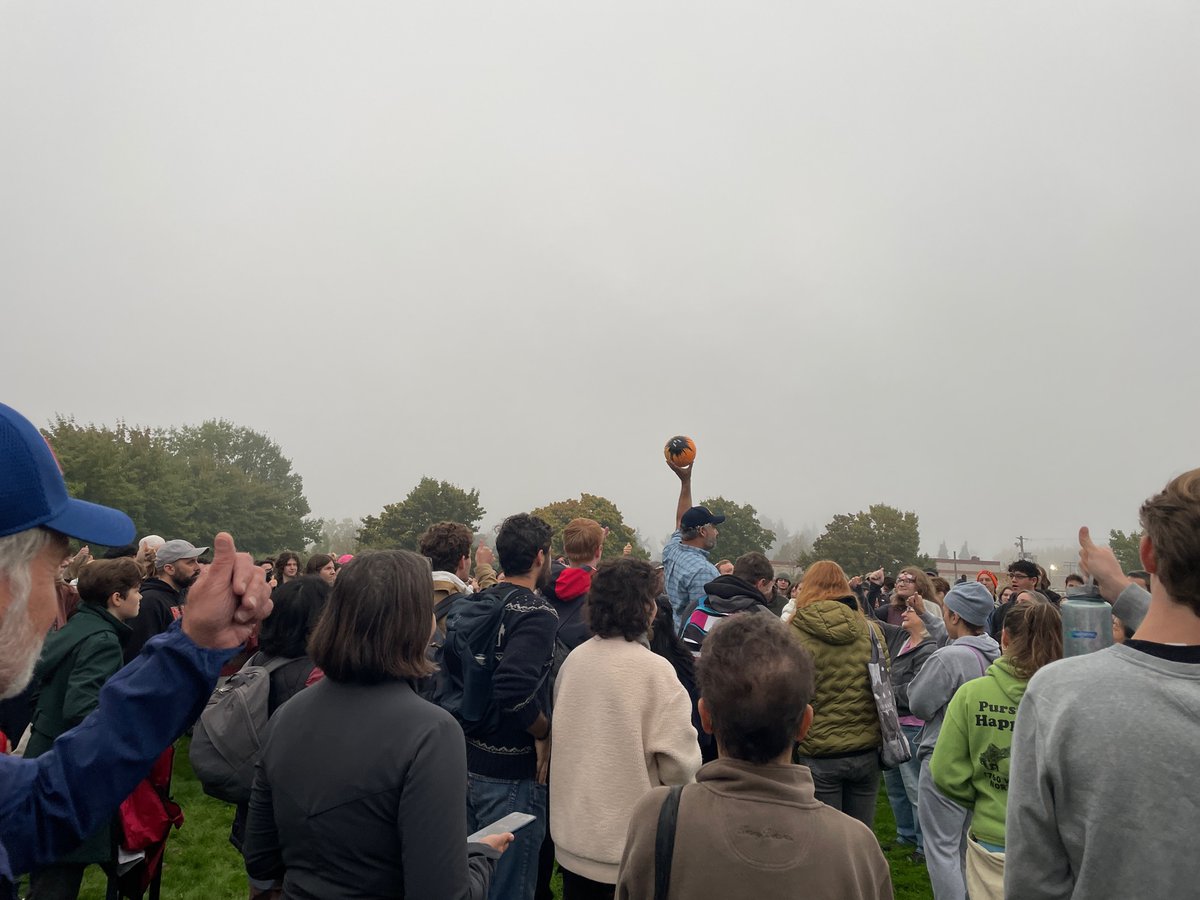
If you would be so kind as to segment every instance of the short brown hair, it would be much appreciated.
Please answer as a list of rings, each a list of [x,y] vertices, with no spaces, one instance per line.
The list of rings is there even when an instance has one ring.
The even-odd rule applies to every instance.
[[[774,569],[766,555],[757,551],[751,551],[738,557],[734,565],[733,574],[753,584],[760,580],[768,580],[773,581],[775,576]]]
[[[698,665],[700,694],[711,714],[713,730],[722,752],[734,758],[757,764],[769,763],[793,745],[814,691],[814,668],[811,655],[799,642],[791,638],[786,627],[775,616],[743,614],[728,617],[707,636]]]
[[[631,557],[621,557],[602,562],[592,577],[585,612],[591,632],[602,637],[623,637],[630,642],[647,633],[653,618],[657,577],[654,567],[648,562]]]
[[[313,661],[332,681],[373,684],[390,679],[417,679],[434,671],[426,656],[433,624],[433,586],[429,561],[421,555],[400,549],[362,553],[344,566],[338,576],[329,599],[309,641],[308,650]]]
[[[131,589],[139,585],[142,580],[142,573],[136,562],[131,558],[126,558],[96,560],[84,567],[79,577],[77,588],[81,601],[104,607],[115,592],[124,598]]]
[[[1190,607],[1193,613],[1200,616],[1200,566],[1196,563],[1200,555],[1200,469],[1194,469],[1180,475],[1167,484],[1163,490],[1145,502],[1140,511],[1140,520],[1154,553],[1155,575],[1171,598]]]
[[[583,565],[592,563],[601,550],[604,537],[603,527],[593,519],[585,518],[575,518],[566,525],[563,534],[564,551],[568,561],[573,565]]]
[[[430,526],[419,538],[419,553],[429,559],[435,571],[455,572],[464,556],[469,558],[473,534],[467,526],[456,522],[444,521]]]

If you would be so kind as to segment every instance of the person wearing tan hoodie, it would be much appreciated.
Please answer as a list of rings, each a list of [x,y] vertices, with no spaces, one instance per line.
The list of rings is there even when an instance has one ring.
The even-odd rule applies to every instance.
[[[699,663],[700,711],[704,728],[715,735],[720,758],[701,767],[694,784],[678,790],[678,811],[670,862],[663,867],[670,874],[666,900],[707,897],[735,900],[771,897],[803,897],[807,900],[890,900],[893,895],[888,865],[870,828],[818,800],[809,768],[791,763],[793,744],[804,739],[813,720],[814,671],[812,656],[771,616],[732,616],[708,637]],[[633,810],[618,874],[616,900],[646,900],[656,895],[656,840],[665,803],[675,789],[657,788],[644,795]]]

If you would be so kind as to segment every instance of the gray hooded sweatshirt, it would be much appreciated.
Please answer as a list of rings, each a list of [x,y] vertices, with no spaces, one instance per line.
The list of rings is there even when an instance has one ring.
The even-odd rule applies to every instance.
[[[925,723],[918,738],[918,755],[922,760],[932,755],[942,724],[947,705],[957,689],[965,682],[983,676],[988,665],[1000,656],[1000,647],[988,634],[958,638],[933,653],[926,661],[908,688],[908,704],[913,714],[923,719]]]

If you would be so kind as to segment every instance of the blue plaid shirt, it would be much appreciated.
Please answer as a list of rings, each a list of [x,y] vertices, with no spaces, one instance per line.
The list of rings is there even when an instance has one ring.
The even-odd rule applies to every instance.
[[[716,568],[709,560],[707,551],[698,547],[681,544],[681,530],[676,530],[662,552],[666,590],[674,612],[677,633],[683,626],[683,617],[695,604],[706,596],[705,585],[720,576]]]

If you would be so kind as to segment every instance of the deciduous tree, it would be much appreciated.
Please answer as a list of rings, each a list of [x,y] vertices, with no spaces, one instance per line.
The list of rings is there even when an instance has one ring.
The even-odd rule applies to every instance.
[[[704,500],[700,505],[707,507],[713,514],[725,515],[726,521],[716,526],[719,534],[713,555],[734,560],[739,556],[750,551],[767,552],[776,541],[775,532],[762,526],[756,510],[751,504],[742,505],[719,496]]]
[[[1110,531],[1109,545],[1123,568],[1126,572],[1143,569],[1140,559],[1140,543],[1142,535],[1141,531],[1133,531],[1128,534],[1116,529]]]
[[[574,518],[590,518],[609,528],[609,532],[602,549],[603,558],[614,558],[622,555],[624,546],[628,543],[633,545],[632,555],[645,560],[649,554],[641,544],[635,530],[624,522],[622,513],[612,501],[600,496],[584,493],[577,499],[570,499],[551,503],[533,510],[532,514],[541,518],[549,524],[553,530],[552,547],[556,555],[564,552],[562,537],[563,531],[568,523]]]
[[[133,518],[139,534],[157,533],[169,539],[182,538],[206,545],[218,531],[226,530],[236,535],[239,547],[257,555],[288,547],[303,547],[317,536],[318,520],[306,518],[309,506],[302,492],[302,482],[278,446],[264,435],[224,422],[211,422],[195,427],[157,431],[120,422],[114,427],[77,424],[73,419],[59,416],[44,433],[57,454],[72,493],[82,499],[123,509]]]
[[[806,565],[818,559],[830,559],[838,562],[849,575],[862,574],[881,567],[893,574],[906,565],[929,566],[932,562],[919,551],[919,522],[915,512],[904,512],[884,504],[873,504],[868,510],[834,516],[823,533],[814,543],[812,549],[801,561]]]
[[[451,483],[423,476],[415,487],[401,501],[385,506],[379,515],[364,517],[358,538],[360,548],[417,550],[420,535],[431,525],[444,521],[458,522],[474,530],[487,511],[479,505],[479,492],[475,488],[469,491]]]

